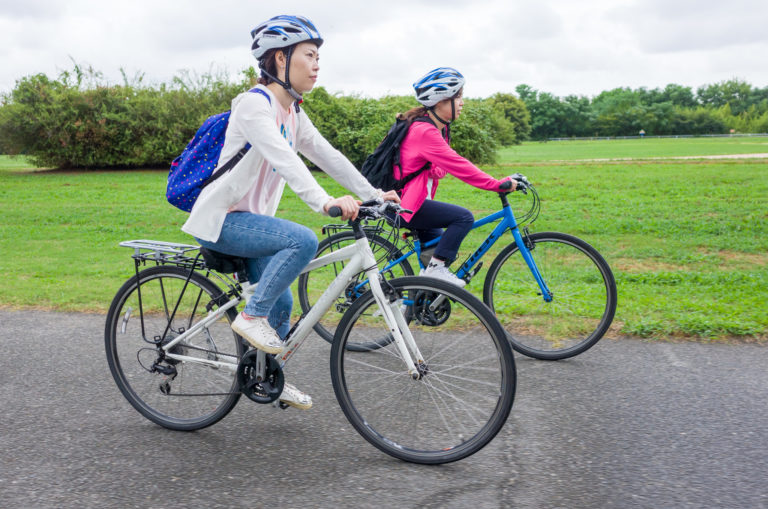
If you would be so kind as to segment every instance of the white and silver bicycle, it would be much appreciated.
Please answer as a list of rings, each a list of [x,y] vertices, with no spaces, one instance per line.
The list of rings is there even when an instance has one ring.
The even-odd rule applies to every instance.
[[[273,356],[253,349],[229,327],[239,304],[247,300],[255,285],[249,283],[243,260],[189,245],[141,240],[120,243],[134,250],[136,273],[119,289],[108,312],[105,333],[105,347],[110,370],[123,395],[146,418],[166,428],[191,431],[210,426],[228,414],[243,395],[258,403],[278,405],[284,382],[282,369],[344,289],[362,276],[371,281],[370,290],[346,310],[337,327],[331,351],[330,368],[335,395],[347,419],[362,436],[381,451],[403,460],[427,464],[447,463],[467,457],[488,444],[504,425],[513,404],[516,382],[515,364],[506,334],[491,311],[468,291],[429,277],[382,278],[360,221],[380,218],[387,208],[398,205],[369,202],[362,205],[358,219],[349,222],[356,235],[356,243],[311,261],[304,272],[342,261],[345,266],[312,308],[295,323],[288,336],[282,353]],[[374,345],[366,351],[353,351],[345,347],[349,343]]]

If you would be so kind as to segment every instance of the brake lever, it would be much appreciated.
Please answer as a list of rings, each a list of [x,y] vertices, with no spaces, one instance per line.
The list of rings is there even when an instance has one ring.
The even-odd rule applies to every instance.
[[[398,203],[391,201],[384,201],[379,208],[379,212],[384,213],[390,211],[397,213],[413,213],[410,210],[402,208]]]
[[[526,187],[530,187],[530,184],[531,185],[526,176],[520,173],[516,173],[510,176],[510,177],[523,185]]]

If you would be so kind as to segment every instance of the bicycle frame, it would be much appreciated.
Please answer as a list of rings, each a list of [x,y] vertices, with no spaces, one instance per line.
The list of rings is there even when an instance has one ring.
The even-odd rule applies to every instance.
[[[334,303],[336,299],[357,274],[367,267],[366,274],[371,283],[371,290],[393,337],[399,352],[405,362],[409,374],[414,378],[419,378],[418,366],[424,363],[424,358],[417,346],[405,320],[398,300],[390,301],[382,288],[376,261],[367,239],[360,231],[362,238],[358,238],[355,243],[311,261],[304,269],[302,273],[337,262],[348,260],[344,268],[336,277],[309,312],[300,318],[289,333],[282,351],[276,358],[282,367],[298,349],[311,332],[313,327]],[[202,359],[169,352],[178,343],[207,330],[208,325],[217,321],[231,308],[237,305],[252,292],[256,284],[244,283],[242,287],[242,293],[236,296],[202,320],[162,347],[167,357],[179,361],[203,364],[213,367],[221,367],[236,371],[238,362],[225,362],[209,359]]]
[[[522,236],[507,197],[506,193],[499,193],[503,206],[501,210],[474,222],[471,229],[475,229],[497,221],[501,221],[481,244],[462,264],[456,272],[457,277],[473,276],[480,267],[471,272],[477,263],[503,235],[509,228],[522,256],[539,286],[544,301],[551,302],[553,297],[536,265],[534,260]],[[439,242],[440,237],[425,243],[422,247],[418,240],[414,240],[414,248],[396,259],[391,260],[381,271],[383,272],[392,268],[414,254],[420,255],[423,248],[435,246]],[[355,290],[362,288],[368,281],[362,281]]]

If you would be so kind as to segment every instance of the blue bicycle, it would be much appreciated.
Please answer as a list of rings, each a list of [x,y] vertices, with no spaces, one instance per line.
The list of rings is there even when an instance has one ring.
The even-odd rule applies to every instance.
[[[614,277],[608,263],[590,244],[574,236],[557,232],[530,233],[528,226],[536,220],[540,211],[540,201],[537,191],[524,176],[517,174],[518,189],[531,198],[531,206],[519,221],[515,218],[506,192],[498,193],[503,207],[499,211],[476,221],[472,229],[499,222],[480,245],[456,270],[456,275],[469,283],[482,267],[482,258],[508,230],[513,240],[496,255],[485,276],[482,300],[496,313],[514,349],[525,355],[542,360],[557,360],[572,357],[589,349],[601,339],[613,321],[617,303],[617,291]],[[420,268],[424,268],[424,252],[438,243],[438,238],[423,245],[409,232],[401,238],[397,229],[389,222],[381,221],[367,226],[365,231],[383,273],[391,277],[414,275],[410,260],[415,259]],[[303,312],[307,313],[327,285],[343,267],[337,264],[303,274],[299,279],[298,295]],[[318,246],[318,257],[355,242],[354,233],[343,225],[326,225],[322,231],[328,235]],[[346,289],[334,305],[339,317],[369,288],[366,277],[362,272]],[[428,309],[417,311],[419,316],[441,324],[451,312],[450,301],[430,302]],[[315,325],[315,331],[327,341],[332,342],[337,321],[329,311],[325,320]],[[373,341],[346,345],[351,349],[369,350],[383,346]]]

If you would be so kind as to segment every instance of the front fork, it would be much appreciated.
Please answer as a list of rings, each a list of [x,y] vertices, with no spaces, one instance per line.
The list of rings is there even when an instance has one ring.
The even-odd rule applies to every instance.
[[[392,335],[401,358],[405,361],[408,372],[414,380],[419,380],[423,375],[424,358],[419,349],[408,326],[402,311],[401,300],[393,289],[389,292],[384,291],[377,268],[375,267],[367,272],[373,295],[383,315]]]
[[[519,228],[515,227],[511,231],[519,251],[534,277],[539,287],[542,292],[542,296],[545,302],[550,302],[554,299],[552,293],[546,284],[531,254],[531,251],[534,247],[529,238],[529,233],[527,227],[524,228],[525,238],[521,235]]]

